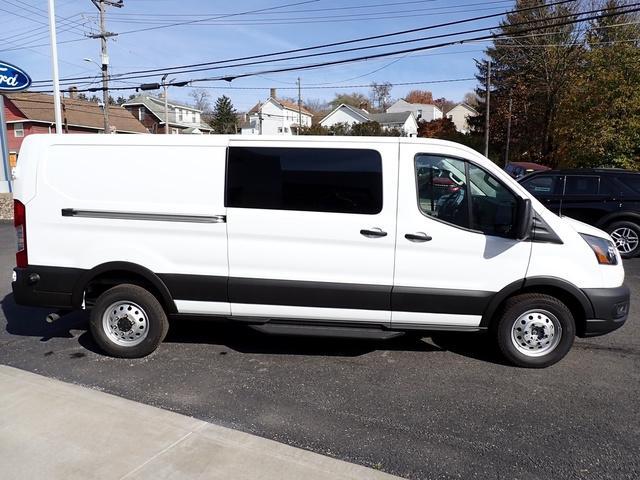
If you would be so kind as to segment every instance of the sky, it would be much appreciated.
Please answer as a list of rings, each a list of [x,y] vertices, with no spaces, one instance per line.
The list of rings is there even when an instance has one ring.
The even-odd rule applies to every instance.
[[[106,25],[109,32],[118,33],[108,41],[111,74],[216,61],[307,47],[429,26],[452,21],[507,12],[513,5],[514,1],[448,0],[244,0],[240,2],[193,0],[123,0],[123,8],[107,7]],[[170,87],[169,98],[189,102],[191,89],[206,89],[213,100],[221,95],[228,95],[238,111],[245,111],[269,97],[269,88],[277,88],[278,97],[297,97],[296,80],[300,77],[302,99],[331,100],[336,93],[360,92],[368,96],[371,82],[391,82],[391,97],[400,98],[413,89],[431,90],[435,98],[442,97],[458,102],[478,84],[475,80],[449,81],[472,78],[476,72],[474,59],[483,59],[486,42],[476,42],[310,70],[263,74],[227,81],[198,82],[186,87]],[[35,82],[50,80],[52,76],[46,0],[1,0],[0,5],[0,60],[15,64],[27,71]],[[80,88],[100,85],[99,66],[82,59],[100,60],[100,41],[86,36],[98,31],[97,8],[88,0],[55,0],[57,23],[60,78],[92,77],[74,82]],[[177,81],[223,76],[305,65],[312,63],[389,52],[474,36],[460,35],[443,40],[438,39],[312,58],[278,60],[279,56],[268,58],[269,63],[170,75],[169,79]],[[499,24],[500,17],[477,21],[361,43],[300,53],[296,55],[458,32],[469,29],[492,27]],[[141,83],[159,82],[163,72],[159,71],[146,78],[113,80],[110,87],[135,87]],[[134,90],[112,91],[113,97],[130,95]],[[435,82],[441,83],[406,85],[400,83]],[[41,83],[37,88],[44,91],[51,87]]]

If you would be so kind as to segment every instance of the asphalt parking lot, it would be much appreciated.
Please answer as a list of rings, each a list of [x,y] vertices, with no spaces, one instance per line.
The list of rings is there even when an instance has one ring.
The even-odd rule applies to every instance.
[[[448,478],[517,479],[638,479],[640,462],[640,259],[624,262],[632,294],[632,314],[625,327],[607,336],[578,341],[563,362],[545,370],[526,370],[504,365],[481,336],[453,336],[418,339],[402,338],[385,342],[278,337],[266,336],[245,328],[186,322],[172,324],[168,338],[156,353],[141,360],[120,360],[101,355],[87,332],[83,313],[69,314],[50,326],[45,321],[46,310],[17,307],[9,294],[11,273],[14,262],[14,227],[0,224],[0,298],[4,297],[0,319],[0,363],[100,390],[399,475],[416,479]]]

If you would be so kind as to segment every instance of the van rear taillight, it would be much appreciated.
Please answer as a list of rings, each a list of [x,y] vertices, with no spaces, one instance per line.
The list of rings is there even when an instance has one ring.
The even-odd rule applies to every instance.
[[[16,229],[17,243],[16,266],[20,268],[24,268],[28,266],[27,251],[26,220],[26,209],[24,204],[17,200],[14,200],[14,224]]]

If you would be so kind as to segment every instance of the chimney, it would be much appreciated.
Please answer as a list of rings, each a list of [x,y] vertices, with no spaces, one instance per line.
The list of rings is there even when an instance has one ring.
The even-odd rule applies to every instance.
[[[70,99],[77,99],[78,97],[78,91],[77,93],[78,88],[75,86],[71,86],[68,90]]]
[[[270,98],[276,99],[277,98],[276,96],[277,92],[276,88],[271,88],[270,91]]]

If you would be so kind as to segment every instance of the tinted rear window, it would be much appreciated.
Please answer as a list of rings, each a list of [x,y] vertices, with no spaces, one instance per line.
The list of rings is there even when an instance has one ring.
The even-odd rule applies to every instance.
[[[382,210],[382,161],[378,151],[363,149],[240,147],[230,147],[229,152],[227,176],[226,206],[231,207],[364,214],[376,214]]]
[[[598,194],[599,188],[599,177],[595,176],[577,176],[567,175],[565,183],[565,195],[594,195]]]
[[[640,193],[640,175],[620,175],[616,178],[629,188],[630,188],[636,192]]]

